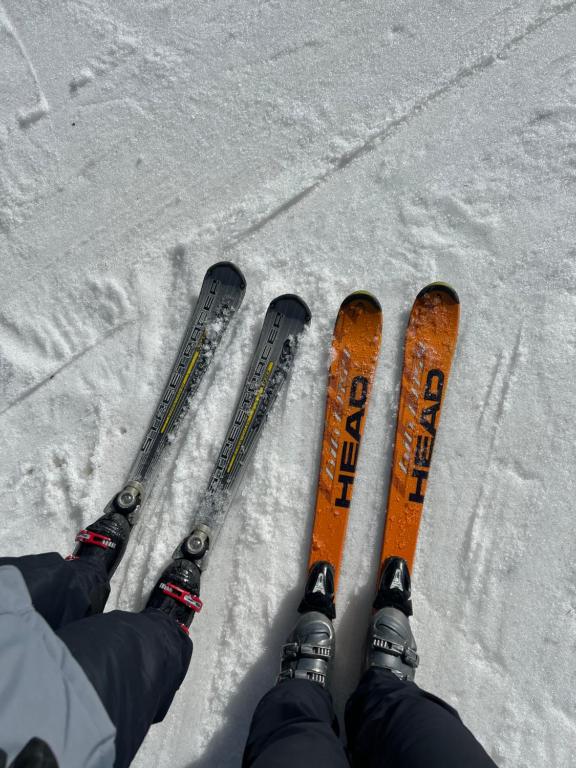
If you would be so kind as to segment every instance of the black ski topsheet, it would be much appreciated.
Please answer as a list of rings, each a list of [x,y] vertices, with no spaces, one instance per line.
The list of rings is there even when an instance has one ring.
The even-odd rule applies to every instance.
[[[144,488],[149,485],[157,465],[166,446],[177,427],[210,364],[216,349],[235,312],[241,304],[245,293],[246,283],[241,271],[231,262],[218,262],[207,270],[202,287],[165,388],[161,396],[139,452],[128,477],[127,485],[136,482]]]
[[[287,294],[274,299],[269,306],[244,385],[228,431],[206,490],[195,517],[191,535],[183,542],[182,550],[188,558],[192,553],[187,545],[197,529],[204,531],[204,540],[207,548],[212,546],[254,451],[264,423],[274,404],[291,368],[298,344],[299,336],[311,319],[310,310],[298,296]],[[192,551],[198,560],[203,553],[197,547]]]

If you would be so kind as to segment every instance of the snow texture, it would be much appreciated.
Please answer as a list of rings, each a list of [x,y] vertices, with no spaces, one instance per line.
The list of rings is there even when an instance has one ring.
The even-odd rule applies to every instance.
[[[189,523],[218,451],[266,306],[279,292],[298,292],[314,313],[290,382],[272,416],[203,581],[205,608],[193,625],[194,655],[189,673],[165,722],[153,728],[133,765],[179,768],[237,767],[253,707],[275,678],[280,644],[291,627],[304,579],[320,445],[330,335],[339,303],[352,289],[370,289],[385,310],[383,344],[359,468],[338,600],[338,655],[334,689],[339,710],[356,682],[383,524],[404,328],[415,293],[431,280],[449,281],[462,301],[461,332],[435,452],[413,581],[420,684],[451,701],[501,767],[572,766],[576,752],[576,568],[574,564],[576,283],[576,0],[409,1],[405,0],[235,0],[63,0],[0,0],[0,365],[2,553],[70,551],[76,530],[93,520],[125,479],[172,361],[206,268],[223,257],[239,265],[248,280],[246,300],[175,442],[116,578],[110,608],[138,609]]]

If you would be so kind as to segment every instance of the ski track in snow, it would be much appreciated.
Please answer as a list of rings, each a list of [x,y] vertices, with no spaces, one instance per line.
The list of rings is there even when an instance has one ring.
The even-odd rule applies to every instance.
[[[3,6],[0,3],[0,23],[15,42],[25,61],[36,87],[38,100],[36,106],[27,110],[21,110],[18,114],[18,122],[21,128],[26,128],[50,113],[50,106],[41,85],[32,60],[29,55],[16,30],[12,24]]]
[[[526,39],[562,14],[568,13],[576,6],[576,2],[572,0],[554,8],[551,13],[537,17],[527,25],[522,33],[515,35],[494,52],[486,54],[471,64],[458,70],[447,81],[428,93],[403,114],[388,121],[385,126],[370,133],[361,144],[333,159],[329,167],[309,184],[292,195],[238,234],[231,237],[224,250],[231,250],[238,243],[252,235],[305,199],[317,189],[318,185],[331,179],[334,174],[345,169],[352,163],[384,142],[397,130],[409,123],[437,100],[461,84],[464,79],[476,76],[499,62],[505,61],[508,55],[512,51]]]
[[[188,530],[227,428],[266,305],[279,292],[299,292],[312,308],[312,324],[302,340],[293,376],[280,397],[203,579],[204,609],[191,628],[195,646],[191,668],[164,723],[153,728],[133,765],[188,768],[237,767],[252,710],[276,676],[280,646],[292,624],[304,579],[322,425],[329,339],[338,304],[351,289],[368,288],[380,298],[384,311],[383,344],[358,472],[338,601],[338,649],[334,693],[339,713],[355,683],[371,596],[388,480],[404,325],[416,291],[434,278],[453,283],[462,300],[461,332],[430,477],[413,583],[421,685],[449,699],[501,767],[572,766],[576,734],[570,681],[576,674],[576,571],[572,565],[574,366],[576,359],[576,229],[572,206],[576,189],[576,2],[490,1],[475,7],[358,4],[296,1],[288,6],[249,0],[233,6],[223,0],[189,9],[181,4],[80,0],[42,9],[31,0],[2,0],[0,62],[9,73],[0,102],[0,292],[0,412],[4,458],[0,486],[5,518],[5,553],[71,549],[76,530],[94,519],[125,478],[161,390],[207,265],[225,257],[238,263],[248,279],[246,299],[228,332],[169,453],[115,579],[109,608],[139,609],[176,544]]]

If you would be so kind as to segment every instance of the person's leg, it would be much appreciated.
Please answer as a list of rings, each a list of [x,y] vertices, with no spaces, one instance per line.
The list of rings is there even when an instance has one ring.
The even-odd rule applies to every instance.
[[[357,689],[348,702],[346,713],[346,727],[352,764],[364,768],[455,768],[495,768],[495,764],[463,723],[454,709],[437,697],[420,689],[413,681],[419,662],[415,640],[411,630],[409,618],[412,614],[410,575],[406,561],[399,557],[391,557],[384,562],[365,649],[364,674]]]
[[[329,692],[317,683],[295,678],[280,682],[266,694],[260,702],[253,717],[243,759],[243,768],[321,768],[325,766],[332,768],[350,768],[344,748],[338,736],[338,726]]]
[[[92,684],[117,730],[116,741],[116,768],[124,768],[129,765],[152,724],[162,720],[186,674],[192,653],[192,643],[186,633],[174,618],[161,610],[147,609],[140,613],[115,611],[73,622],[59,630],[57,634],[74,656]]]
[[[0,567],[4,565],[12,565],[19,569],[24,578],[35,609],[47,622],[53,630],[57,630],[70,622],[83,618],[97,611],[100,605],[104,603],[109,591],[108,577],[103,563],[98,560],[64,560],[58,553],[50,553],[17,557],[8,557],[0,558]]]
[[[116,728],[116,755],[115,768],[124,768],[129,765],[152,724],[162,721],[186,674],[192,654],[192,643],[188,636],[188,630],[195,614],[201,609],[200,590],[200,570],[194,562],[179,558],[168,565],[153,588],[144,610],[139,613],[116,611],[83,619],[64,626],[57,634],[70,650],[88,677]]]
[[[69,623],[103,611],[110,592],[110,580],[124,553],[128,542],[131,526],[127,516],[133,507],[127,507],[121,514],[117,509],[118,498],[123,498],[123,492],[110,502],[102,516],[92,524],[78,533],[74,553],[65,559],[56,553],[0,558],[0,565],[12,565],[19,569],[24,578],[35,609],[47,622],[54,631]],[[133,506],[139,503],[138,499],[133,498]]]
[[[344,747],[338,736],[338,726],[329,689],[335,650],[335,633],[330,619],[323,613],[308,606],[301,614],[282,649],[280,674],[276,686],[269,691],[260,702],[253,717],[243,759],[243,768],[316,768],[323,766],[342,768],[349,766]]]
[[[495,764],[472,734],[464,725],[453,708],[435,696],[419,688],[415,683],[400,679],[388,670],[373,668],[365,672],[357,689],[348,702],[346,713],[346,728],[352,765],[364,768],[453,768],[495,768]]]

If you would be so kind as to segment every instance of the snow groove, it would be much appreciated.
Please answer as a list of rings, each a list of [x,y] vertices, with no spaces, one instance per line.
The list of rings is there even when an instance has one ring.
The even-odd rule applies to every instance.
[[[497,62],[506,60],[507,54],[515,49],[526,39],[562,14],[568,14],[576,5],[576,0],[569,0],[569,2],[557,5],[551,13],[537,17],[525,27],[522,32],[512,37],[497,50],[484,55],[471,64],[459,69],[443,84],[415,102],[413,106],[403,114],[388,121],[383,128],[376,130],[367,137],[361,145],[348,152],[344,153],[334,160],[335,171],[328,172],[321,177],[322,181],[329,178],[335,172],[346,168],[355,160],[385,141],[398,129],[408,124],[443,96],[457,87],[465,80],[480,74],[492,67]]]
[[[14,40],[20,51],[22,56],[25,61],[36,87],[37,91],[38,101],[37,106],[31,109],[22,109],[18,115],[18,121],[21,127],[25,128],[50,113],[50,106],[45,93],[42,87],[32,60],[14,26],[10,20],[6,11],[0,2],[0,23]]]
[[[481,74],[500,62],[506,61],[508,54],[520,46],[523,42],[560,16],[570,13],[576,6],[576,0],[570,0],[556,6],[547,14],[539,15],[525,26],[523,30],[509,39],[495,51],[484,55],[471,64],[460,68],[440,86],[432,90],[414,103],[411,108],[397,117],[388,119],[384,126],[369,133],[360,145],[337,156],[332,158],[328,166],[300,189],[275,206],[272,211],[265,213],[239,232],[231,234],[223,249],[228,251],[253,234],[257,232],[304,200],[322,184],[328,181],[338,172],[346,169],[357,160],[384,143],[398,131],[419,117],[429,107],[461,85],[465,81]]]
[[[28,383],[32,377],[38,379],[11,397],[7,396],[8,403],[0,412],[0,417],[35,394],[54,378],[83,360],[85,356],[139,320],[134,312],[131,297],[122,286],[111,280],[104,279],[100,281],[88,281],[82,286],[66,293],[59,292],[57,303],[46,312],[33,306],[33,299],[29,299],[29,306],[22,302],[19,314],[7,310],[0,313],[1,347],[3,357],[10,362],[19,375],[14,374],[14,388],[19,377]]]
[[[523,334],[523,323],[521,323],[516,335],[515,343],[512,350],[507,366],[506,374],[504,375],[500,394],[497,400],[497,406],[494,420],[495,430],[493,434],[492,446],[494,444],[495,436],[495,431],[501,428],[501,421],[508,407],[510,396],[510,391],[515,379],[515,375],[518,365],[522,362],[523,356],[522,338]]]
[[[11,401],[4,409],[0,410],[0,416],[3,416],[15,407],[21,404],[34,395],[57,376],[80,361],[85,355],[97,348],[116,335],[135,323],[137,319],[127,319],[101,335],[96,341],[80,350],[63,363],[41,379],[37,383],[25,390]]]
[[[474,583],[481,584],[477,574],[482,572],[481,561],[490,548],[490,541],[493,534],[492,528],[486,525],[484,519],[486,511],[497,494],[502,459],[495,458],[499,439],[503,427],[502,420],[506,412],[515,380],[515,373],[522,358],[522,336],[523,324],[521,323],[516,334],[514,347],[508,355],[501,349],[498,354],[478,423],[480,430],[485,419],[486,413],[490,414],[486,455],[483,462],[483,471],[478,487],[478,492],[469,512],[468,522],[464,532],[462,548],[463,558],[472,560],[477,567],[466,571],[464,578],[468,589],[474,593]]]
[[[272,211],[258,219],[252,224],[237,234],[231,236],[230,240],[226,243],[223,249],[226,252],[232,249],[241,242],[261,230],[267,225],[285,213],[312,194],[319,185],[323,178],[318,180],[291,196],[275,207]]]
[[[480,431],[484,423],[486,416],[493,401],[496,383],[497,379],[501,378],[500,373],[502,366],[504,363],[504,353],[502,349],[496,356],[486,394],[483,399],[480,409],[477,421],[477,427]]]

